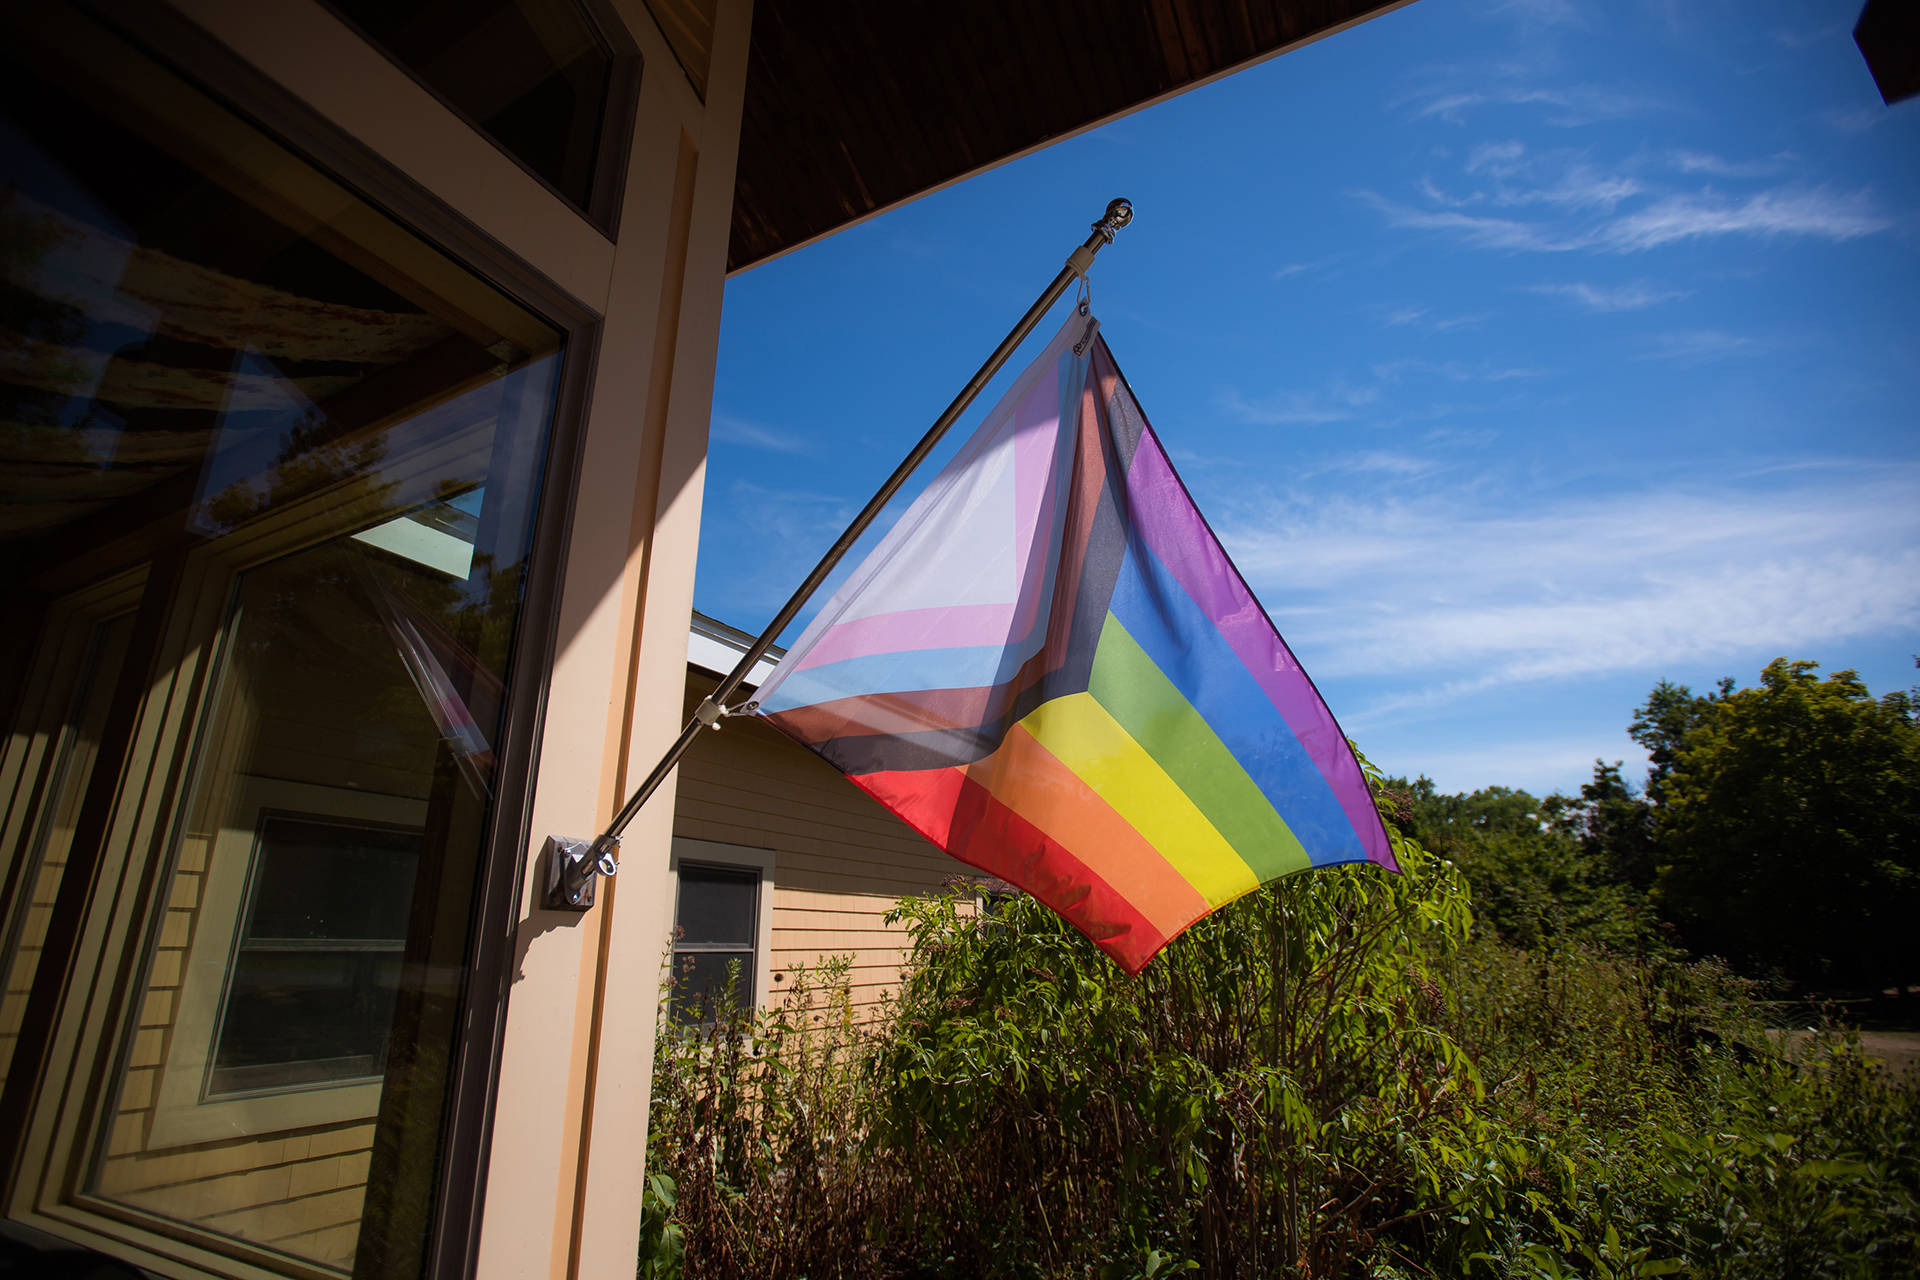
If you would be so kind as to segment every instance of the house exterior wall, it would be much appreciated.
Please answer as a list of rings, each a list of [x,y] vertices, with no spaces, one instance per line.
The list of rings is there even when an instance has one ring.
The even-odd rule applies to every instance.
[[[884,918],[902,896],[930,894],[980,873],[940,851],[825,762],[770,727],[752,718],[726,720],[723,731],[703,734],[680,766],[673,832],[678,837],[774,851],[770,972],[772,981],[762,990],[777,1002],[783,973],[798,964],[815,965],[825,958],[849,954],[853,1002],[864,1020],[882,1015],[885,998],[897,988],[907,938],[903,925],[888,925]],[[688,677],[688,713],[718,682],[696,672]]]
[[[551,603],[538,737],[522,755],[531,770],[498,803],[517,810],[523,839],[488,853],[518,887],[518,904],[477,928],[496,930],[500,987],[470,989],[471,1005],[499,1019],[492,1038],[462,1045],[446,1183],[470,1198],[443,1214],[427,1274],[532,1277],[630,1275],[637,1251],[649,1076],[653,1018],[608,1005],[609,994],[656,989],[659,942],[671,913],[670,803],[655,804],[627,833],[621,876],[584,915],[541,908],[537,874],[519,875],[548,833],[592,835],[677,729],[749,33],[752,0],[694,5],[713,22],[698,92],[643,0],[583,0],[610,42],[643,62],[630,118],[605,125],[629,135],[617,221],[603,229],[574,209],[316,0],[145,0],[125,6],[130,31],[180,28],[233,63],[232,96],[241,114],[279,111],[267,127],[307,129],[392,180],[398,219],[478,275],[567,316],[571,381],[557,414],[560,514],[547,529],[546,579],[529,582],[530,598]],[[207,859],[190,834],[164,864],[173,819],[136,805],[174,782],[197,711],[169,711],[163,723],[141,710],[130,758],[148,772],[121,782],[121,807],[74,928],[56,1022],[7,1082],[19,1110],[5,1197],[6,1216],[174,1277],[348,1274],[376,1130],[372,1114],[320,1119],[289,1136],[165,1142],[155,1129],[156,1083],[186,1018],[183,970],[207,907]],[[225,606],[213,578],[193,617],[140,615],[178,671],[206,671],[208,658],[183,638],[206,633]],[[25,957],[35,962],[66,862],[53,848],[19,892]],[[0,766],[5,785],[44,774],[45,733],[19,720]],[[146,599],[116,579],[99,608],[76,595],[81,622]],[[34,978],[32,965],[8,986],[8,1053]],[[181,1228],[197,1207],[218,1218],[224,1241]],[[272,1242],[258,1256],[232,1240]]]

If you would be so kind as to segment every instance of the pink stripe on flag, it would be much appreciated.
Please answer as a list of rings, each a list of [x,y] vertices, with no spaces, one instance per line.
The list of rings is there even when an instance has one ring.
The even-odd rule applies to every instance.
[[[1007,644],[1016,606],[1011,602],[914,609],[870,616],[839,623],[820,636],[793,670],[801,670],[855,658],[886,653]]]

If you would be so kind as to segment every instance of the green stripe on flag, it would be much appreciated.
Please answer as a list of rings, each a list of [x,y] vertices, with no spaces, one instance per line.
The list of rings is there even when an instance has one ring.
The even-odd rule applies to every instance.
[[[1111,613],[1105,620],[1087,690],[1187,795],[1262,882],[1309,867],[1312,860],[1273,806],[1220,738]]]

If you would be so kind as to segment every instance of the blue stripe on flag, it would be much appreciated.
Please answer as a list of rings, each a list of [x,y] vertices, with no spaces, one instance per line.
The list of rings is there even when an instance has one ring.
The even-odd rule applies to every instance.
[[[1137,538],[1131,538],[1109,610],[1227,746],[1317,864],[1366,858],[1366,850],[1326,780],[1231,646],[1157,557]]]

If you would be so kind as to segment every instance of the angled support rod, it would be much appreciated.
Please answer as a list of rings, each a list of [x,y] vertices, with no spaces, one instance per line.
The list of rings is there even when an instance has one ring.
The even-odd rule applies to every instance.
[[[704,700],[670,747],[602,833],[591,841],[549,836],[542,856],[547,871],[545,905],[558,910],[585,910],[594,904],[594,878],[618,872],[617,854],[622,833],[692,745],[703,728],[720,729],[723,717],[737,712],[727,704],[778,637],[949,430],[1074,281],[1086,275],[1099,251],[1133,220],[1132,206],[1126,199],[1111,200],[1086,241],[1071,254],[1062,269],[834,543],[715,690]]]

